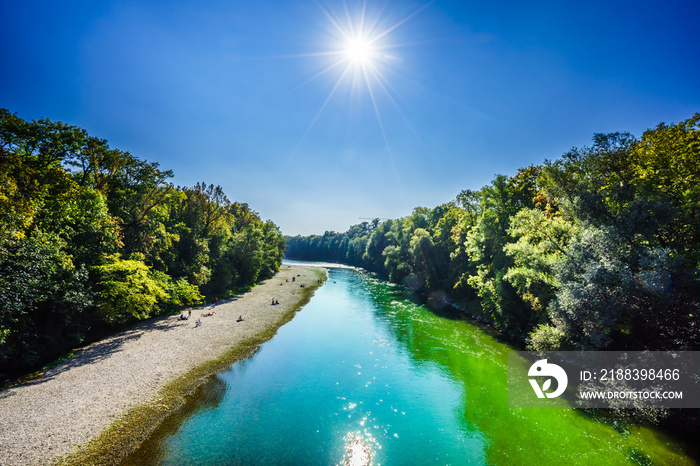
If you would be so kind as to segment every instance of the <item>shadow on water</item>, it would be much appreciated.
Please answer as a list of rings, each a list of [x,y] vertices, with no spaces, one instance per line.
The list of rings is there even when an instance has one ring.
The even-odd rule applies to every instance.
[[[183,425],[192,415],[217,408],[226,395],[227,385],[219,376],[211,376],[209,380],[197,389],[191,396],[187,397],[185,404],[178,410],[165,419],[160,425],[139,448],[124,459],[120,464],[125,465],[132,465],[157,464],[167,457],[167,452],[164,448],[165,443],[163,440],[175,435]]]

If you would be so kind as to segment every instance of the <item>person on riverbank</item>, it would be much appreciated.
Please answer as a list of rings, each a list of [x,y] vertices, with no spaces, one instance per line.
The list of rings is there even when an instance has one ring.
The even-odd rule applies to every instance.
[[[238,316],[240,317],[235,321],[238,322],[242,322],[243,320],[242,316]]]

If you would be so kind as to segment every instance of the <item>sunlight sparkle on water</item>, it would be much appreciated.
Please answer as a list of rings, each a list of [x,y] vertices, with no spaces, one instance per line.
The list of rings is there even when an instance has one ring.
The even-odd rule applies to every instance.
[[[381,448],[370,434],[365,434],[366,439],[358,432],[353,433],[348,433],[345,437],[345,455],[342,464],[348,466],[365,466],[371,464],[372,450],[372,443],[375,443],[375,447]]]

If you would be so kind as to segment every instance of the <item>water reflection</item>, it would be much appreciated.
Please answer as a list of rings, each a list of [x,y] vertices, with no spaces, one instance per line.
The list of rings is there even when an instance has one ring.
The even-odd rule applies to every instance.
[[[147,464],[159,464],[168,458],[169,454],[168,443],[163,440],[177,434],[183,422],[198,413],[216,409],[224,398],[229,386],[218,376],[212,376],[209,380],[195,391],[191,396],[187,397],[185,404],[177,411],[163,421],[144,444],[136,451],[124,459],[121,464],[137,466]]]

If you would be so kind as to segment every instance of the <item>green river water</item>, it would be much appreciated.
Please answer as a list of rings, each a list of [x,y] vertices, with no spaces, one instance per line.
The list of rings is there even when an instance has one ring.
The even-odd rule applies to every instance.
[[[571,409],[508,409],[506,378],[509,347],[488,330],[447,311],[429,310],[403,289],[354,270],[331,269],[329,280],[302,310],[251,358],[233,365],[231,369],[211,378],[177,415],[166,421],[145,445],[126,460],[125,464],[339,464],[368,457],[377,465],[448,464],[542,465],[695,464],[684,445],[652,428],[636,427],[620,433],[607,423],[594,421],[587,414]]]

